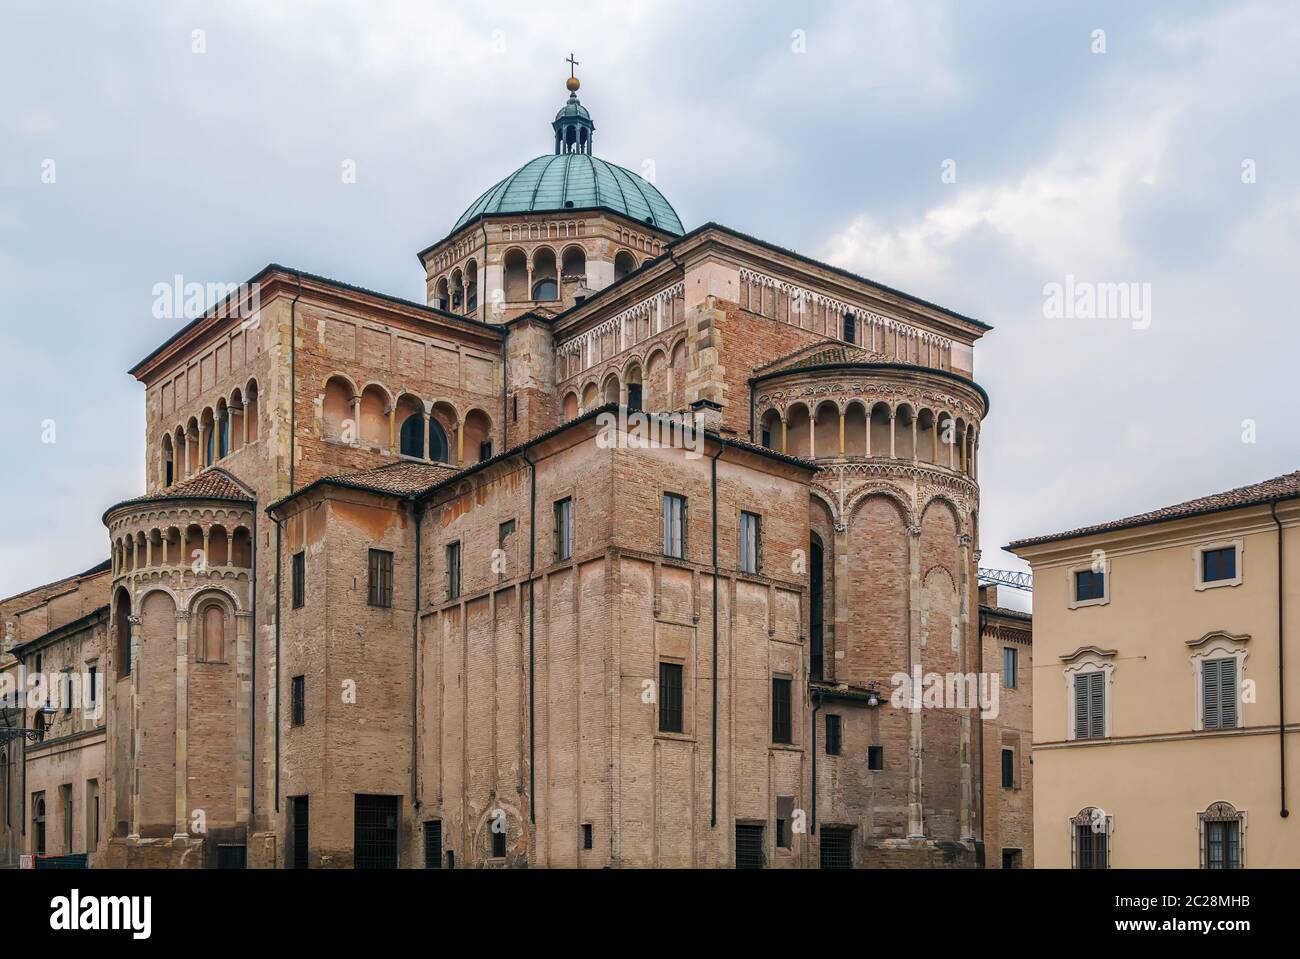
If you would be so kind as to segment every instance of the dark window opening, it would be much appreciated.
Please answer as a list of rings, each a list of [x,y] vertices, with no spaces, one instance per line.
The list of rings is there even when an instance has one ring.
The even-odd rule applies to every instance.
[[[1206,869],[1241,869],[1240,840],[1240,821],[1209,821],[1205,823]]]
[[[1106,869],[1108,865],[1108,835],[1105,829],[1095,831],[1090,824],[1076,824],[1076,869]]]
[[[487,440],[480,443],[479,450],[479,461],[481,462],[492,458],[493,454],[493,445],[491,440]]]
[[[1105,592],[1105,572],[1090,570],[1075,571],[1075,602],[1081,602],[1104,598]]]
[[[852,833],[850,828],[824,827],[820,831],[820,868],[825,869],[852,869],[851,839]]]
[[[291,869],[309,869],[309,799],[305,796],[291,797],[292,860]]]
[[[505,858],[507,845],[507,836],[504,829],[498,830],[493,828],[491,832],[491,854],[493,858]]]
[[[299,552],[293,555],[291,563],[292,595],[292,605],[294,609],[302,608],[305,604],[305,552]]]
[[[1003,647],[1003,672],[1002,683],[1004,688],[1015,688],[1017,684],[1018,651],[1013,647]]]
[[[687,499],[683,496],[666,492],[663,497],[663,552],[666,557],[681,559],[685,557],[685,540],[687,525]]]
[[[246,869],[246,846],[241,844],[219,844],[217,848],[217,869]]]
[[[394,554],[389,551],[370,549],[368,565],[368,604],[374,607],[391,608],[393,600],[393,572]]]
[[[460,541],[446,544],[445,550],[446,570],[446,599],[451,600],[458,598],[461,592],[461,568]]]
[[[1209,582],[1232,579],[1236,578],[1236,551],[1234,546],[1219,549],[1205,550],[1202,554],[1202,578],[1204,582]]]
[[[762,869],[764,865],[763,842],[763,825],[736,823],[735,849],[736,869]]]
[[[399,797],[367,795],[355,795],[354,820],[354,866],[358,869],[392,869],[398,867],[398,831]]]
[[[843,317],[843,334],[842,338],[846,341],[852,343],[856,343],[856,326],[854,314],[846,312]]]
[[[774,677],[772,681],[772,739],[774,743],[787,744],[792,743],[792,680],[788,678]]]
[[[426,419],[422,413],[411,413],[401,424],[399,436],[399,450],[402,455],[423,459],[425,450]]]
[[[43,791],[33,794],[32,809],[33,851],[35,855],[42,856],[46,855],[45,812],[45,800]]]
[[[778,848],[791,848],[791,842],[786,820],[782,818],[775,819],[776,831],[776,844]]]
[[[638,411],[642,409],[642,385],[638,383],[629,383],[627,387],[627,406],[630,411]]]
[[[305,724],[305,675],[291,677],[291,726],[301,726]]]
[[[1018,849],[1004,848],[1002,851],[1002,869],[1019,869],[1023,868],[1023,857],[1022,850]]]
[[[874,745],[868,747],[868,769],[875,771],[884,770],[883,746]]]
[[[589,850],[593,849],[593,827],[591,823],[582,823],[582,849]]]
[[[659,666],[659,731],[678,733],[683,732],[683,664],[661,662]]]
[[[442,869],[442,824],[440,820],[429,820],[424,823],[424,856],[426,869]]]
[[[1002,788],[1011,789],[1015,788],[1015,754],[1014,749],[1006,748],[1001,749],[1001,776]]]
[[[826,719],[825,750],[828,755],[840,755],[842,750],[842,716],[834,714],[827,714]]]

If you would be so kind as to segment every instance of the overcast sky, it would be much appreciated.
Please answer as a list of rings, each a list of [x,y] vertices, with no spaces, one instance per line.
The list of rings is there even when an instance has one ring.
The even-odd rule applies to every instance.
[[[144,490],[144,390],[125,371],[182,325],[152,317],[153,286],[178,274],[201,282],[239,282],[273,261],[417,300],[424,294],[416,252],[439,238],[487,185],[552,147],[549,121],[564,99],[569,51],[576,53],[599,156],[653,176],[689,229],[710,219],[864,274],[994,325],[976,349],[976,377],[992,397],[981,446],[983,565],[1022,568],[1001,546],[1011,540],[1138,512],[1300,469],[1295,294],[1300,256],[1300,9],[1288,2],[1018,3],[489,2],[467,5],[433,2],[32,3],[0,0],[0,463],[0,596],[87,568],[108,555],[101,511]],[[1117,317],[1052,316],[1044,289],[1069,277],[1077,284],[1130,283],[1149,292],[1149,314]],[[355,162],[356,183],[342,183],[346,160]]]

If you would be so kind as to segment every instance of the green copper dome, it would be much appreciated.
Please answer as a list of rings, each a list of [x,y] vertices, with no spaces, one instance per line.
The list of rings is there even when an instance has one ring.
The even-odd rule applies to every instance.
[[[559,212],[572,209],[604,208],[676,235],[686,232],[673,207],[654,185],[629,170],[582,152],[567,152],[537,157],[488,189],[458,219],[452,233],[481,215],[533,212]]]

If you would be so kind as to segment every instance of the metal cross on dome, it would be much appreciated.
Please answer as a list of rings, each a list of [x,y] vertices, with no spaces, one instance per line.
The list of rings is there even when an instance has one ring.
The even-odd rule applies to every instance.
[[[574,54],[571,52],[570,56],[566,62],[570,63],[571,69],[571,78],[576,76],[575,69],[579,62],[574,59]]]

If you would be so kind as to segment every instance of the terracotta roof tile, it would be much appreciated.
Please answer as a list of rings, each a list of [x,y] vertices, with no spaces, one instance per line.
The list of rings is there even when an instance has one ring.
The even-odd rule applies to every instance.
[[[201,499],[235,500],[253,502],[254,495],[229,473],[220,467],[209,467],[196,475],[162,491],[127,499],[110,508],[110,512],[120,507],[136,503],[157,502],[178,499],[188,500]]]
[[[832,364],[855,363],[878,363],[884,360],[883,354],[832,339],[828,339],[801,348],[756,368],[755,373],[769,373],[778,369],[798,369]]]
[[[461,471],[448,465],[406,461],[402,461],[374,468],[333,475],[325,478],[325,482],[348,487],[366,489],[381,493],[397,495],[412,495],[420,493],[433,485]]]
[[[1300,498],[1300,470],[1257,483],[1116,520],[1063,532],[1018,540],[1009,544],[1008,549],[1079,537],[1238,508],[1265,504],[1274,499]]]

